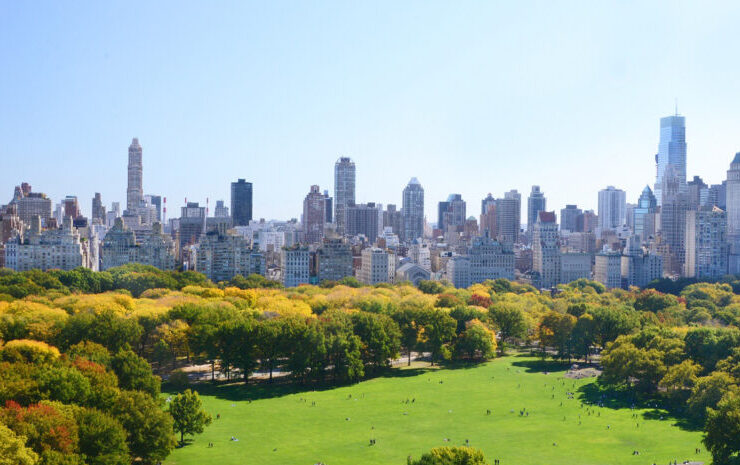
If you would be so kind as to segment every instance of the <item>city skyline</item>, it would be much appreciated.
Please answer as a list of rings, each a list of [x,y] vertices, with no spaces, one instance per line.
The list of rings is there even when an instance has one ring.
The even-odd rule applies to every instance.
[[[609,184],[626,191],[628,202],[635,203],[645,185],[654,186],[654,157],[658,150],[658,118],[672,114],[677,96],[679,113],[686,116],[689,178],[697,174],[710,184],[721,182],[727,163],[740,146],[735,130],[739,118],[726,103],[738,100],[735,66],[715,46],[738,33],[733,27],[739,7],[729,4],[698,8],[686,3],[672,10],[649,4],[634,15],[635,5],[617,5],[606,18],[597,5],[565,10],[555,6],[481,5],[463,12],[442,4],[430,4],[423,10],[398,4],[391,18],[375,7],[336,5],[329,16],[323,8],[260,6],[252,10],[240,5],[194,15],[192,4],[170,19],[165,6],[150,6],[137,13],[111,5],[94,5],[83,13],[53,5],[41,12],[7,4],[0,20],[1,55],[14,71],[1,77],[0,95],[8,112],[0,112],[0,136],[6,142],[0,152],[6,162],[0,180],[6,191],[25,180],[57,201],[70,194],[77,196],[86,215],[95,192],[100,192],[105,206],[116,200],[125,206],[125,147],[136,136],[144,147],[145,191],[166,196],[172,212],[187,200],[229,200],[229,184],[239,177],[254,183],[254,218],[299,218],[305,192],[314,184],[333,192],[332,164],[343,155],[357,163],[357,201],[401,205],[401,191],[410,177],[417,177],[425,190],[425,214],[432,223],[436,204],[453,191],[475,204],[490,192],[497,197],[514,188],[526,195],[532,185],[540,185],[553,211],[572,203],[583,209],[596,209],[597,193]],[[443,35],[412,21],[416,14],[428,21],[445,18]],[[220,26],[207,37],[192,27],[196,17]],[[284,39],[260,24],[265,17],[280,21]],[[50,42],[57,44],[53,55],[27,53]],[[385,34],[383,40],[367,41],[368,23]],[[589,177],[571,183],[573,165]],[[616,31],[632,31],[620,44],[613,40]],[[552,43],[536,41],[534,37],[552,36]],[[658,11],[665,21],[650,21]],[[249,38],[239,32],[250,26]],[[195,30],[192,38],[180,33]]]

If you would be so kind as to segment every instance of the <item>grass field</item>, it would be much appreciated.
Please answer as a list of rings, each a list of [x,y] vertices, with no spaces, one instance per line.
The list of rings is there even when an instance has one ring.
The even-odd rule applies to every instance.
[[[518,355],[503,358],[483,365],[435,370],[417,369],[395,370],[392,375],[367,381],[351,386],[321,391],[307,391],[237,386],[200,389],[206,409],[214,416],[214,423],[190,444],[174,451],[167,461],[166,465],[311,464],[322,462],[328,465],[404,465],[408,455],[417,456],[435,446],[470,444],[483,450],[489,460],[500,459],[502,465],[661,464],[688,459],[710,463],[710,457],[703,449],[700,432],[683,429],[662,410],[650,408],[629,409],[630,403],[607,397],[603,407],[582,405],[582,401],[599,400],[594,379],[574,380],[563,377],[566,368],[540,362],[535,358]],[[523,408],[530,414],[519,415]],[[377,442],[369,446],[371,437]],[[575,392],[571,399],[566,392]],[[641,455],[631,455],[636,449]]]

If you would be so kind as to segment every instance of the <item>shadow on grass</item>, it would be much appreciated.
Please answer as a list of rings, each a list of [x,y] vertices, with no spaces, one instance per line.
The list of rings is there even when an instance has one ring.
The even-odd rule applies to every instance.
[[[646,420],[656,420],[671,421],[673,425],[688,431],[702,431],[702,425],[686,417],[684,411],[684,407],[675,405],[664,401],[642,396],[632,391],[625,389],[615,389],[596,382],[581,386],[578,390],[578,396],[581,402],[592,404],[611,409],[628,409],[632,407],[642,410],[641,417]]]
[[[188,387],[202,395],[213,396],[220,399],[232,401],[252,401],[283,397],[289,395],[330,390],[354,385],[357,383],[337,383],[330,380],[303,382],[288,377],[274,379],[273,382],[252,380],[245,384],[242,379],[229,382],[222,381],[215,383],[208,382],[191,384]],[[367,381],[378,378],[409,378],[422,375],[431,371],[438,371],[438,367],[415,367],[413,368],[386,368],[377,370],[370,376],[358,381],[359,382]],[[173,395],[182,392],[183,389],[177,389],[164,383],[161,390],[165,394]],[[443,369],[471,368],[479,365],[465,364],[460,362],[449,366],[443,365]]]
[[[523,353],[515,355],[516,358],[526,358],[529,360],[517,360],[512,363],[512,366],[524,368],[527,373],[542,373],[546,372],[551,373],[561,373],[567,371],[571,365],[570,363],[546,359],[531,359],[532,355]]]

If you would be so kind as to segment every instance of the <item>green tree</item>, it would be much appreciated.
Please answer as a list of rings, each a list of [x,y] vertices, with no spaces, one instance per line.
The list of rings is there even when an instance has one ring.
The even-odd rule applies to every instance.
[[[421,456],[420,460],[413,460],[410,456],[407,461],[407,465],[489,465],[482,451],[477,449],[463,446],[464,447],[442,447],[434,448],[429,452]]]
[[[423,336],[426,348],[431,352],[432,358],[431,362],[433,365],[436,360],[449,358],[449,345],[453,340],[456,334],[457,321],[442,310],[432,310],[426,315]]]
[[[218,326],[215,337],[222,369],[226,369],[228,374],[232,366],[239,368],[245,381],[246,381],[254,369],[257,363],[255,345],[255,322],[250,318],[241,318],[233,320],[225,321]]]
[[[122,349],[111,359],[111,366],[119,381],[119,388],[127,390],[136,390],[145,392],[154,397],[158,397],[160,390],[160,381],[158,377],[153,375],[151,367],[147,361],[137,355],[130,349]]]
[[[735,394],[726,396],[718,405],[716,409],[710,409],[708,413],[704,431],[704,435],[703,442],[712,455],[714,464],[721,465],[736,463],[740,458],[740,397]]]
[[[685,360],[682,363],[668,367],[666,373],[659,383],[659,387],[665,390],[666,395],[673,400],[677,402],[683,402],[688,398],[697,379],[697,375],[701,371],[701,367],[690,360]]]
[[[176,440],[173,434],[173,417],[160,407],[161,400],[155,399],[142,392],[136,391],[122,391],[111,411],[114,416],[123,426],[127,432],[127,444],[132,458],[137,459],[145,465],[153,464],[165,459],[176,445]]]
[[[470,359],[488,359],[494,355],[496,347],[495,335],[478,320],[473,320],[467,325],[467,329],[458,337],[455,343],[455,351],[460,355],[465,356]]]
[[[411,363],[412,351],[416,349],[419,343],[420,333],[422,331],[424,322],[423,316],[425,312],[410,308],[405,308],[395,312],[392,317],[398,326],[400,331],[400,339],[401,347],[406,350],[408,358],[408,367]]]
[[[489,310],[490,316],[499,329],[500,342],[499,349],[502,356],[506,350],[506,344],[508,340],[526,337],[527,327],[523,312],[519,308],[509,304],[495,304]]]
[[[107,310],[97,314],[84,312],[71,316],[67,321],[60,334],[60,347],[66,348],[83,341],[90,341],[103,345],[112,352],[116,352],[126,346],[137,347],[140,338],[144,331],[135,320],[119,316],[112,310]]]
[[[365,312],[359,312],[351,315],[354,335],[357,335],[362,342],[362,357],[365,364],[377,369],[382,367],[389,366],[390,360],[397,356],[400,349],[400,332],[396,323],[388,315],[376,314]]]
[[[180,444],[184,443],[184,434],[193,435],[202,433],[205,427],[211,423],[212,419],[210,414],[202,410],[202,405],[198,392],[188,389],[181,394],[176,395],[170,403],[169,410],[174,422],[173,425],[175,432],[180,433]]]
[[[688,413],[695,421],[703,421],[706,417],[708,409],[715,409],[724,395],[731,392],[736,393],[740,392],[735,381],[729,374],[718,371],[704,377],[697,378],[695,384],[687,401]]]
[[[126,432],[118,421],[107,415],[97,410],[84,408],[78,410],[75,415],[79,430],[79,450],[88,465],[126,465],[130,464],[128,448],[126,442]]]

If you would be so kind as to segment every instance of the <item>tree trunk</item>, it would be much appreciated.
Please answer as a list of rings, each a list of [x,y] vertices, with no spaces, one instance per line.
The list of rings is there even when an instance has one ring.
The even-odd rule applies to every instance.
[[[411,364],[412,353],[411,349],[409,349],[408,354],[408,366],[412,365]]]

